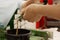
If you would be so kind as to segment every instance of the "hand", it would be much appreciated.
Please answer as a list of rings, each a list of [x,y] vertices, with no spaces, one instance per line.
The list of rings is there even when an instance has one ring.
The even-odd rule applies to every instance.
[[[24,9],[23,9],[22,13],[24,13],[23,18],[26,20],[31,21],[29,22],[39,21],[42,16],[39,12],[38,9],[39,6],[36,4],[32,4],[28,6]]]

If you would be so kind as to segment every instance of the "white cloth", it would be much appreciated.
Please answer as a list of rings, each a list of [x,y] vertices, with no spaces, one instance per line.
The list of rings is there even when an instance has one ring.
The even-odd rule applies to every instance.
[[[53,34],[53,40],[60,40],[60,32],[56,31],[54,31]]]
[[[7,25],[13,15],[15,11],[18,7],[18,5],[19,3],[21,7],[21,5],[23,1],[24,0],[0,0],[0,23],[2,23],[5,27]]]

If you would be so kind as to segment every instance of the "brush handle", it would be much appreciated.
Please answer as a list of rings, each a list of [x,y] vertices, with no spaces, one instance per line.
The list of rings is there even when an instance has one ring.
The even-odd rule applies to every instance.
[[[17,20],[17,24],[16,35],[18,35],[18,21],[22,22],[21,21],[23,18],[23,14],[20,15],[22,16],[19,16]],[[21,29],[21,26],[20,27]],[[21,23],[20,23],[20,24],[21,24]]]
[[[18,21],[17,19],[17,24],[16,35],[18,35]]]

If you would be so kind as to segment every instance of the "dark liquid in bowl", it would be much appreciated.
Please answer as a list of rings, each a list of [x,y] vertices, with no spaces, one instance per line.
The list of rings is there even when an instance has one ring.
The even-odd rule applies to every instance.
[[[29,40],[30,36],[30,30],[24,29],[18,29],[18,35],[16,35],[16,29],[12,29],[14,30],[7,30],[6,35],[7,40]]]

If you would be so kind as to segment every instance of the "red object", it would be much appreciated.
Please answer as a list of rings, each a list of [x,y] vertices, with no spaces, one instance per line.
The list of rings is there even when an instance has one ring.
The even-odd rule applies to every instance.
[[[42,17],[40,20],[41,21],[36,22],[36,29],[40,29],[38,28],[44,29],[45,27],[44,26],[45,22],[45,18],[47,17],[43,16]]]
[[[42,17],[39,22],[40,23],[40,27],[42,27],[44,24],[45,16],[42,16]]]
[[[40,28],[40,22],[38,22],[40,21],[36,22],[36,29]]]
[[[51,5],[53,4],[53,0],[48,0],[48,4]]]

